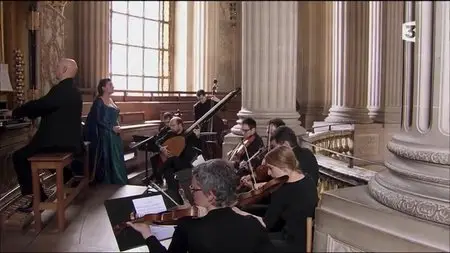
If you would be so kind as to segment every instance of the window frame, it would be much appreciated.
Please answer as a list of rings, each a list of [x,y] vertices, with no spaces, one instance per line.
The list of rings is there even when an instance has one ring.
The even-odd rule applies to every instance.
[[[112,1],[109,1],[110,5],[109,12],[109,36],[108,40],[109,46],[109,58],[108,75],[112,80],[114,76],[121,77],[126,79],[126,89],[120,89],[121,91],[132,92],[136,95],[145,95],[146,93],[150,93],[172,91],[173,87],[174,49],[174,44],[173,40],[174,36],[175,1],[158,1],[161,5],[164,2],[169,2],[168,21],[161,20],[150,18],[137,16],[129,13],[129,1],[123,1],[127,3],[127,13],[119,11],[113,10],[112,5]],[[113,13],[120,14],[126,16],[127,31],[126,32],[126,43],[112,42],[112,19]],[[150,47],[145,45],[145,21],[149,21],[158,22],[158,26],[161,26],[160,29],[164,29],[164,25],[168,24],[168,34],[158,32],[158,46],[163,45],[162,47]],[[124,46],[126,50],[125,74],[112,73],[112,51],[113,45],[117,45]],[[142,65],[143,69],[142,75],[130,74],[129,71],[129,64],[128,60],[130,47],[139,48],[142,52]],[[128,27],[130,22],[130,16],[142,20],[142,45],[137,45],[129,44],[129,31]],[[158,54],[158,75],[145,75],[145,49],[156,50]],[[128,77],[138,77],[142,79],[141,88],[138,90],[133,90],[129,89]],[[145,91],[145,82],[146,78],[153,78],[157,80],[157,91]],[[163,69],[165,54],[167,54],[168,62],[168,75],[159,75],[162,74],[159,70]],[[169,36],[168,43],[168,48],[164,48],[161,36]],[[166,79],[167,81],[167,86],[164,85]],[[144,4],[144,9],[146,1],[142,1]]]

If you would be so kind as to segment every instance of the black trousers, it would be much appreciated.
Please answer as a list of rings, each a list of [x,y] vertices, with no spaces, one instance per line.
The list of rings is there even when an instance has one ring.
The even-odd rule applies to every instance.
[[[175,173],[183,169],[190,168],[192,168],[192,164],[183,160],[178,157],[170,157],[163,163],[162,167],[162,171],[167,184],[167,193],[176,201],[181,204],[182,204],[183,201],[179,193],[179,186],[178,182],[175,178]]]
[[[289,252],[296,253],[301,252],[305,252],[306,250],[306,246],[289,244],[283,237],[281,232],[272,232],[270,233],[269,234],[269,238],[272,243],[276,248],[276,252],[281,252],[285,253]]]
[[[150,158],[150,161],[152,169],[152,174],[151,178],[153,178],[158,182],[162,182],[161,168],[160,170],[159,165],[160,167],[159,163],[160,157],[159,155],[155,155]]]
[[[33,193],[32,188],[32,175],[30,162],[27,159],[39,153],[65,152],[75,152],[77,148],[57,147],[50,147],[44,148],[31,144],[29,144],[20,149],[13,153],[13,161],[14,167],[21,190],[22,195],[28,195]],[[67,182],[72,176],[72,171],[68,168],[64,168],[64,181]],[[40,186],[41,196],[45,195],[42,186]]]

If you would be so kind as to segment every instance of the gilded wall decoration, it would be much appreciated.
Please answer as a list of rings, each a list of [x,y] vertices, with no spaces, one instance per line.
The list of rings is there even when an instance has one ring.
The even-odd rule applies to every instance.
[[[41,4],[40,12],[41,22],[39,47],[40,49],[40,82],[41,86],[39,87],[41,95],[43,95],[47,93],[53,85],[57,83],[55,71],[59,59],[64,56],[64,26],[65,18],[63,14],[65,3],[68,1],[55,3],[59,1],[46,1],[45,4]]]

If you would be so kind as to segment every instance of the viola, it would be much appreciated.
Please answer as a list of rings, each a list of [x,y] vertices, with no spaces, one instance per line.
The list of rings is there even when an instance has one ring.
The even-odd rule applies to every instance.
[[[113,227],[114,234],[117,236],[124,228],[128,227],[127,222],[138,223],[152,224],[165,225],[176,225],[179,219],[186,217],[199,217],[199,211],[196,206],[182,207],[184,206],[179,206],[172,209],[164,212],[152,214],[148,214],[140,218],[132,219],[129,221],[123,222]],[[130,215],[134,217],[134,212]]]
[[[247,149],[256,138],[256,137],[257,136],[253,135],[238,144],[232,151],[231,155],[229,156],[229,160],[232,161],[240,160],[241,156],[246,154],[246,151]]]
[[[285,183],[286,183],[289,178],[289,176],[286,175],[270,180],[261,187],[257,189],[254,189],[248,192],[242,193],[238,195],[238,203],[237,205],[241,207],[252,204],[256,203],[264,197],[274,192]]]

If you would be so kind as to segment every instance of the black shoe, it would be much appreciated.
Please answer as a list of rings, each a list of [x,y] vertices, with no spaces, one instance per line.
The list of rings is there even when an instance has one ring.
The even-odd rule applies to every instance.
[[[33,200],[28,203],[22,206],[17,208],[18,211],[26,213],[29,213],[33,211]],[[45,202],[48,198],[48,196],[44,194],[42,195],[41,196],[41,202]]]

